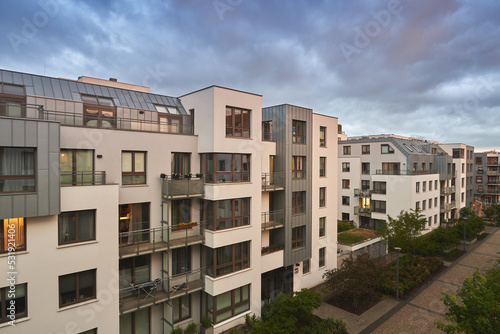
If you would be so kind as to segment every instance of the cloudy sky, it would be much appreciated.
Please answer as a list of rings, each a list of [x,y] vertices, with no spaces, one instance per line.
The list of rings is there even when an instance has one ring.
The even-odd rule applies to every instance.
[[[263,95],[263,106],[286,103],[312,108],[315,112],[336,116],[349,136],[389,133],[420,137],[445,143],[464,143],[475,146],[477,150],[500,149],[500,0],[379,0],[350,1],[206,0],[93,0],[85,1],[51,0],[23,1],[0,1],[0,68],[49,76],[75,79],[82,75],[104,78],[115,77],[118,81],[149,86],[156,93],[177,96],[214,84]]]

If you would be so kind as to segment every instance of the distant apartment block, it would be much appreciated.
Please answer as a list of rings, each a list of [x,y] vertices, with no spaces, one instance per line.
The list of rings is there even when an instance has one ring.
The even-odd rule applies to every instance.
[[[474,154],[473,174],[474,194],[475,200],[479,201],[483,208],[487,207],[493,203],[500,203],[500,152],[492,150],[487,152],[479,152]]]

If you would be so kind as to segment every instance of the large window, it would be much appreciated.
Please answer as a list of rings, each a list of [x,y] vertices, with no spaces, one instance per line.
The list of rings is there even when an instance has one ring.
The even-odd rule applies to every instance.
[[[24,218],[13,218],[11,219],[4,219],[0,220],[1,224],[2,224],[0,234],[0,253],[6,253],[15,250],[15,251],[26,250],[26,230]]]
[[[212,230],[219,230],[236,227],[248,225],[250,224],[250,198],[242,198],[238,199],[232,199],[216,201],[204,201],[204,220],[208,222],[206,228]]]
[[[213,323],[218,323],[228,319],[249,310],[250,308],[250,284],[224,293],[214,297],[207,295],[207,307],[209,316],[213,316]]]
[[[320,167],[319,171],[320,177],[325,177],[326,175],[326,157],[320,157]]]
[[[306,122],[302,121],[293,120],[292,125],[292,142],[294,143],[301,144],[305,144],[305,140]]]
[[[116,108],[112,99],[111,98],[86,95],[81,95],[81,98],[84,104],[84,121],[85,125],[89,127],[110,128],[114,128],[115,126]]]
[[[297,179],[301,179],[305,178],[305,157],[299,156],[296,156],[292,157],[292,178]]]
[[[59,215],[58,230],[58,241],[60,245],[91,240],[95,240],[95,210],[84,210],[86,211],[63,212]]]
[[[36,152],[34,148],[28,148],[0,147],[0,193],[15,192],[32,192],[36,191],[35,166],[36,156]]]
[[[138,203],[134,204],[124,204],[119,206],[119,236],[121,245],[128,245],[136,243],[145,242],[149,241],[149,231],[150,224],[149,219],[150,207],[150,203]]]
[[[28,313],[27,306],[28,301],[27,296],[27,284],[26,283],[22,284],[18,284],[14,286],[9,286],[4,288],[0,288],[0,323],[4,323],[12,320],[7,316],[11,315],[15,315],[16,320],[27,317]],[[14,313],[10,313],[13,312],[7,308],[14,304]]]
[[[209,276],[218,277],[245,269],[250,267],[250,241],[222,247],[214,249],[207,247],[207,272]]]
[[[324,266],[325,266],[326,262],[326,258],[325,260],[326,254],[326,247],[323,247],[319,249],[319,266],[320,268]]]
[[[59,276],[59,306],[61,307],[77,303],[96,298],[96,269],[85,271],[82,272]]]
[[[61,186],[90,185],[94,184],[94,150],[83,150],[61,149],[60,154]]]
[[[20,86],[3,83],[0,83],[0,116],[15,117],[26,117],[26,108],[24,104],[26,103],[24,86]]]
[[[362,163],[362,174],[367,175],[371,174],[370,173],[370,163]]]
[[[292,249],[296,249],[299,248],[304,247],[305,243],[304,241],[305,233],[305,226],[298,226],[300,227],[296,227],[292,228],[292,246],[291,244]]]
[[[342,196],[342,205],[346,205],[349,206],[350,204],[350,197],[348,196]]]
[[[373,192],[377,194],[386,194],[386,182],[374,181],[373,184]]]
[[[320,187],[319,190],[319,207],[325,207],[326,205],[326,187]]]
[[[202,155],[202,173],[205,174],[207,182],[250,182],[250,155],[246,154],[211,153]]]
[[[150,281],[150,255],[143,255],[119,260],[119,285],[120,289],[125,289],[129,292],[122,292],[120,297],[126,297],[134,293],[130,290],[131,285],[145,283]]]
[[[371,200],[373,207],[373,211],[375,212],[382,213],[386,213],[386,201],[381,201],[373,200],[372,202]]]
[[[305,213],[305,191],[301,191],[299,192],[293,192],[292,195],[292,213],[295,214]]]
[[[146,184],[146,152],[131,152],[124,151],[122,154],[122,185],[142,184]]]
[[[394,149],[388,144],[381,144],[381,153],[384,154],[390,154],[394,153]]]
[[[326,127],[320,127],[320,147],[326,147]]]
[[[120,334],[150,334],[150,307],[138,311],[121,315],[120,318]]]
[[[226,107],[226,137],[239,137],[250,138],[250,110],[246,110],[238,108],[230,107]]]
[[[178,248],[172,250],[172,275],[176,275],[188,272],[191,270],[191,246]]]
[[[172,174],[179,173],[181,177],[191,172],[190,162],[191,160],[191,154],[189,153],[172,153],[171,156],[171,172]]]
[[[177,298],[176,298],[172,300],[173,312],[173,319],[174,323],[177,323],[190,318],[191,316],[190,310],[191,306],[191,295],[184,295],[184,296]]]
[[[172,212],[172,217],[171,226],[177,227],[181,224],[187,224],[191,222],[191,199],[184,199],[182,200],[172,200],[171,204]]]

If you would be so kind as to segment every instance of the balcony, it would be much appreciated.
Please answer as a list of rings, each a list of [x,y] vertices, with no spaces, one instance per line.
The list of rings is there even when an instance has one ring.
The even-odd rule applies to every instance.
[[[444,196],[449,195],[450,195],[455,192],[455,187],[453,186],[451,187],[445,187],[441,188],[440,194]]]
[[[357,197],[366,198],[370,198],[371,196],[371,191],[369,190],[362,190],[358,188],[357,188],[355,189],[354,190],[354,196]]]
[[[119,290],[119,304],[120,314],[124,314],[132,312],[155,305],[160,304],[164,302],[183,295],[192,293],[203,289],[204,285],[203,279],[205,271],[204,269],[197,269],[185,273],[160,279],[160,278],[150,282],[134,285]],[[163,271],[164,275],[167,272]]]
[[[79,186],[100,185],[106,185],[106,171],[81,171],[79,172],[61,172],[60,181],[62,186]]]
[[[272,252],[270,252],[262,253],[261,260],[261,273],[267,272],[275,269],[283,267],[284,259],[284,251],[283,249],[279,249]]]
[[[174,179],[170,177],[162,179],[162,199],[172,199],[195,198],[204,197],[204,177],[192,178],[184,178]]]
[[[175,226],[166,226],[119,233],[119,253],[120,259],[158,252],[202,243],[203,241],[202,224],[194,223],[188,223]]]
[[[274,210],[276,211],[263,212],[262,215],[262,231],[264,231],[283,227],[284,225],[284,220],[285,214],[284,210]]]
[[[283,172],[276,172],[272,173],[263,173],[262,176],[262,191],[275,191],[282,190],[284,189],[285,181],[285,173]]]
[[[357,215],[362,216],[366,216],[370,217],[371,216],[371,212],[373,212],[373,210],[369,208],[364,208],[357,206],[355,206],[354,209],[354,214]]]
[[[487,175],[498,176],[500,176],[500,170],[492,170],[488,169],[487,171]]]
[[[417,171],[409,170],[385,170],[377,169],[376,171],[376,175],[420,175],[437,174],[437,170],[421,170]]]
[[[272,136],[272,132],[270,131],[262,131],[262,141],[267,141],[271,142],[273,141]]]

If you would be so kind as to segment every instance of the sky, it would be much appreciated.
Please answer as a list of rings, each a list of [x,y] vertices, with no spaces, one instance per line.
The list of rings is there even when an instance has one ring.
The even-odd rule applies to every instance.
[[[0,1],[0,68],[21,72],[74,79],[82,75],[106,79],[113,77],[119,81],[151,87],[151,92],[172,96],[179,96],[212,85],[217,85],[263,95],[263,107],[286,103],[313,109],[317,113],[336,116],[348,136],[391,134],[416,137],[446,143],[463,143],[474,146],[476,151],[500,149],[500,0],[372,0],[345,1],[267,0],[96,0],[80,1],[58,0]]]

